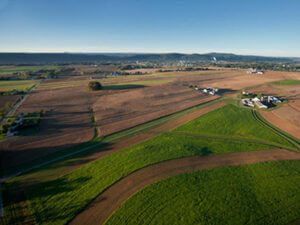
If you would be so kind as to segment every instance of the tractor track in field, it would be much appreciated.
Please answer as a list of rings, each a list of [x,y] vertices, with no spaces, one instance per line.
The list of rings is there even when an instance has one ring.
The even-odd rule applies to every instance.
[[[261,162],[285,160],[300,160],[300,154],[298,153],[282,149],[278,149],[274,150],[267,150],[244,152],[239,152],[223,154],[214,154],[202,156],[194,156],[169,160],[144,167],[124,177],[109,187],[105,190],[89,204],[88,204],[86,208],[69,222],[69,224],[84,224],[88,225],[97,224],[103,224],[112,213],[126,200],[135,193],[148,185],[171,176],[199,170],[221,167],[256,163]]]

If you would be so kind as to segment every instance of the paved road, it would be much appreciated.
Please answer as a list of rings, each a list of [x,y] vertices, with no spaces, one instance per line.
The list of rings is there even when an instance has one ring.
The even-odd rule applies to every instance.
[[[249,164],[260,162],[284,160],[300,160],[300,154],[285,150],[280,149],[276,150],[267,150],[244,152],[240,152],[221,154],[214,154],[203,156],[194,156],[169,160],[148,166],[136,171],[121,179],[115,183],[103,192],[89,204],[87,205],[85,210],[78,214],[70,223],[77,225],[83,224],[88,225],[103,224],[106,219],[126,200],[135,193],[148,185],[168,177],[189,172],[212,168]]]

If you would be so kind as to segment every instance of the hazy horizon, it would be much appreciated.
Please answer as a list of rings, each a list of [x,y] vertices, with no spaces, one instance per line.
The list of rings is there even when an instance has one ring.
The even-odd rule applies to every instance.
[[[268,1],[244,1],[230,0],[222,2],[216,0],[188,1],[144,1],[130,0],[126,1],[114,0],[94,1],[96,0],[80,1],[69,0],[61,1],[56,0],[48,1],[30,0],[26,1],[16,0],[12,1],[0,0],[0,25],[2,33],[0,37],[0,52],[43,52],[98,53],[127,52],[140,53],[196,53],[203,54],[213,52],[232,53],[240,55],[252,55],[282,57],[300,57],[299,29],[300,25],[300,2],[293,0],[282,1],[278,0]]]
[[[170,52],[123,52],[114,51],[108,52],[110,51],[102,52],[97,52],[89,51],[91,52],[85,51],[87,52],[59,51],[29,51],[23,52],[17,51],[13,51],[1,52],[0,50],[0,54],[7,53],[34,54],[45,53],[45,54],[49,53],[49,54],[53,53],[64,54],[200,54],[198,55],[212,54],[216,53],[217,54],[231,54],[245,56],[254,56],[265,57],[284,58],[300,58],[300,57],[296,56],[281,56],[267,55],[249,54],[240,54],[232,52],[214,52],[216,51],[210,52],[174,52],[176,51]]]

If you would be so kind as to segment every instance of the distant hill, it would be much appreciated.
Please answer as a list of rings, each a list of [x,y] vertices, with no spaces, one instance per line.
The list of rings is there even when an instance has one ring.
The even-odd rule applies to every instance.
[[[189,54],[171,53],[161,54],[139,53],[0,53],[0,64],[28,64],[51,63],[71,63],[94,62],[124,62],[145,61],[177,61],[181,60],[190,61],[212,61],[214,57],[219,61],[234,62],[292,62],[299,61],[299,58],[277,57],[272,57],[237,55],[233,54],[221,53],[195,54]]]

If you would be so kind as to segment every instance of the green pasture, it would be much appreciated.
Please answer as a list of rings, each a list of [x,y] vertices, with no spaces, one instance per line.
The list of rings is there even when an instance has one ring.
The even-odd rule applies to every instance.
[[[91,201],[104,190],[118,180],[132,172],[148,165],[171,159],[194,155],[204,155],[216,153],[221,153],[267,149],[272,148],[267,145],[256,143],[249,143],[240,141],[224,140],[209,138],[203,138],[181,135],[165,134],[155,138],[107,156],[84,166],[68,174],[51,181],[41,182],[30,189],[25,193],[37,224],[64,224],[71,219],[87,205]],[[13,187],[18,184],[18,176],[4,185],[4,193],[9,191]],[[10,204],[6,204],[6,212],[10,212]],[[63,162],[62,164],[56,164],[56,167],[64,166]]]
[[[300,84],[300,80],[282,80],[280,81],[272,82],[273,84],[280,85],[299,85]]]
[[[1,92],[8,91],[16,90],[19,91],[25,91],[35,85],[38,81],[39,80],[21,80],[5,81],[1,80],[0,83],[0,90]]]
[[[294,148],[294,146],[283,138],[275,133],[273,131],[262,125],[257,121],[256,121],[251,112],[251,110],[239,107],[232,104],[229,104],[224,107],[218,109],[212,112],[208,113],[189,122],[180,127],[173,130],[175,132],[179,132],[197,134],[212,135],[225,137],[232,138],[245,138],[254,140],[258,140],[267,142],[277,144],[291,148]]]
[[[136,225],[143,224],[222,224],[241,225],[239,224],[272,225],[289,224],[290,222],[299,221],[300,215],[300,161],[278,161],[248,165],[218,168],[183,174],[168,178],[150,185],[140,191],[123,203],[121,207],[112,214],[110,218],[106,221],[105,225],[116,224],[132,224]]]
[[[0,74],[13,74],[19,72],[36,72],[40,70],[54,70],[60,68],[59,66],[0,66]]]

